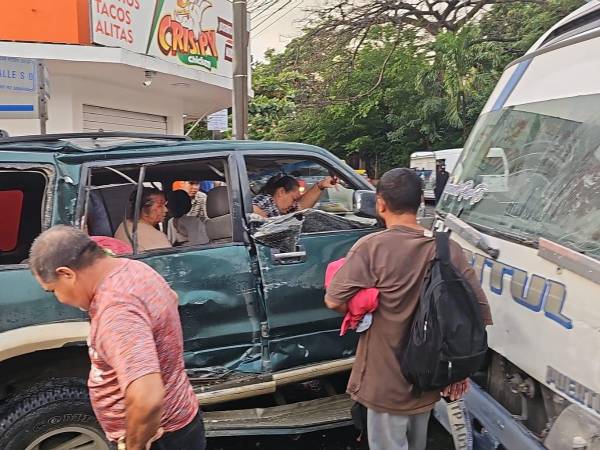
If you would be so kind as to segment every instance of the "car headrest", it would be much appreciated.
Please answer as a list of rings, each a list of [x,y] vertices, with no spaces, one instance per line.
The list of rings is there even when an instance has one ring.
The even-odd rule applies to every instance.
[[[109,214],[103,201],[100,191],[95,190],[90,192],[87,220],[88,231],[90,235],[105,236],[111,236],[115,233],[112,229]]]
[[[229,201],[228,188],[225,186],[220,186],[215,188],[208,192],[207,197],[206,205],[207,211],[207,217],[212,218],[220,217],[225,215],[230,214],[230,205]]]
[[[167,207],[172,217],[179,218],[187,214],[191,209],[192,204],[189,196],[187,192],[183,190],[176,190],[171,192],[167,196]]]

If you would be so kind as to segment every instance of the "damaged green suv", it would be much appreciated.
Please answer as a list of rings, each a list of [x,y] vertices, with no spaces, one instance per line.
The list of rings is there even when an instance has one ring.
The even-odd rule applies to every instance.
[[[29,248],[37,235],[52,225],[67,224],[85,229],[91,236],[113,236],[131,207],[130,199],[140,201],[139,189],[152,186],[168,194],[178,180],[200,180],[222,185],[206,193],[207,243],[138,252],[135,231],[131,237],[133,252],[125,256],[142,260],[162,274],[179,296],[185,348],[185,363],[199,400],[206,412],[208,435],[300,433],[349,423],[349,399],[343,394],[346,375],[352,364],[357,335],[339,336],[341,317],[323,306],[323,281],[326,264],[343,256],[358,239],[378,229],[372,215],[374,195],[371,185],[342,161],[318,147],[288,143],[225,141],[191,141],[178,137],[104,133],[38,136],[0,139],[0,378],[0,448],[7,450],[110,448],[91,410],[85,384],[89,367],[86,340],[89,325],[85,313],[62,305],[40,289],[30,273],[27,262]],[[314,209],[265,222],[252,214],[252,199],[269,177],[282,172],[295,176],[303,186],[330,174],[340,180],[336,187],[325,191]],[[166,232],[170,225],[167,220],[159,227]]]

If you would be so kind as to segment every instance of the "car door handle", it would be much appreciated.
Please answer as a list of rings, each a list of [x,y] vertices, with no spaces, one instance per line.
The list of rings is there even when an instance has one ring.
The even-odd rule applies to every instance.
[[[279,264],[295,264],[305,262],[307,254],[306,251],[300,248],[297,251],[280,253],[276,250],[272,250],[272,257],[275,262]]]

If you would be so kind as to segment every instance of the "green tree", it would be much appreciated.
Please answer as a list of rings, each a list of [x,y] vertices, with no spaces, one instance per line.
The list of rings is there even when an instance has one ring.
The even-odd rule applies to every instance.
[[[362,164],[373,177],[391,167],[408,164],[410,154],[414,151],[462,146],[488,97],[507,63],[520,56],[553,24],[581,4],[580,0],[551,0],[543,3],[501,2],[466,21],[455,22],[458,28],[444,27],[434,33],[413,27],[398,27],[388,21],[383,25],[373,24],[354,36],[352,42],[333,39],[334,34],[321,33],[323,21],[332,19],[324,16],[318,28],[307,29],[303,36],[293,40],[282,53],[269,52],[265,61],[255,65],[253,77],[255,96],[251,104],[251,134],[253,138],[298,141],[322,146],[357,166]]]

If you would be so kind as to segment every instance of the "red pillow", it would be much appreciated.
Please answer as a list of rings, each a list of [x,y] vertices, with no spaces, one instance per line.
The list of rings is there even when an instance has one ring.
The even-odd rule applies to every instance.
[[[0,191],[0,211],[2,211],[2,220],[0,220],[0,251],[7,252],[12,251],[17,247],[19,235],[23,201],[24,196],[22,191],[16,190],[7,190],[5,191]]]
[[[104,249],[109,250],[118,256],[123,255],[132,254],[133,250],[130,245],[118,239],[112,237],[102,236],[91,236],[90,238],[94,241],[101,247]]]

